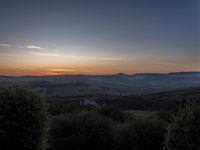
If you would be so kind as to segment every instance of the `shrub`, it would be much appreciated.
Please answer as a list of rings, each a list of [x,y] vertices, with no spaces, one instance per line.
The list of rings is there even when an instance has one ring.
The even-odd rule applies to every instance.
[[[45,148],[45,144],[47,127],[47,120],[46,107],[44,101],[39,97],[35,94],[29,90],[18,87],[7,87],[5,88],[0,88],[0,142],[1,150],[40,150]]]
[[[200,108],[199,106],[195,106],[187,105],[189,106],[185,106],[185,108],[179,110],[179,112],[174,116],[174,120],[173,121],[168,127],[168,131],[165,138],[165,143],[164,149],[167,150],[200,150]]]
[[[164,140],[164,134],[165,130],[163,126],[161,125],[159,121],[155,120],[150,120],[146,119],[148,120],[135,120],[134,122],[130,122],[122,125],[117,126],[115,132],[114,142],[115,148],[117,150],[122,150],[120,149],[127,150],[162,150],[162,144]]]
[[[122,123],[131,119],[131,117],[127,114],[121,111],[109,108],[104,108],[100,109],[97,111],[99,115],[100,115],[107,118],[112,120],[113,122],[118,123],[116,122]]]
[[[175,113],[171,112],[162,111],[158,112],[155,114],[155,116],[156,118],[162,122],[167,125],[173,121],[173,114]]]
[[[58,116],[52,119],[52,123],[50,131],[50,135],[51,137],[50,141],[51,149],[56,150],[84,150],[82,149],[91,150],[107,150],[111,149],[112,143],[112,127],[110,121],[106,119],[92,113],[88,112],[79,112],[79,113],[64,115]]]

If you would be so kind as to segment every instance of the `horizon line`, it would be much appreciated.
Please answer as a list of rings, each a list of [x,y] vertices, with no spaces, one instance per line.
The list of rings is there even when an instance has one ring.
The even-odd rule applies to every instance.
[[[132,74],[130,73],[125,73],[121,72],[110,74],[64,74],[52,75],[54,74],[50,75],[18,75],[4,74],[0,74],[0,77],[49,77],[64,76],[106,76],[119,75],[123,75],[132,76],[142,74],[152,74],[156,75],[157,74],[162,75],[183,73],[200,73],[200,69],[199,71],[195,70],[197,71],[175,71],[163,73],[161,72],[137,72]]]

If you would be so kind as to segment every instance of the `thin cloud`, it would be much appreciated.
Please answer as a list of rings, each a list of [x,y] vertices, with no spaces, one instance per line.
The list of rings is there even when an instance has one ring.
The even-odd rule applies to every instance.
[[[76,71],[76,70],[64,68],[53,68],[46,71],[49,75],[61,75],[71,73]]]
[[[52,57],[64,57],[69,58],[84,59],[92,60],[103,61],[121,61],[125,60],[123,58],[107,57],[92,57],[82,56],[68,55],[56,53],[48,52],[30,52],[31,54],[36,56],[43,57],[47,56]]]
[[[0,44],[0,47],[11,47],[11,45],[9,44]]]
[[[11,57],[16,56],[14,55],[4,53],[0,53],[0,56],[4,56]]]
[[[199,67],[199,65],[194,65],[182,64],[169,62],[165,62],[155,61],[150,63],[153,63],[163,65],[168,65],[182,67]]]
[[[121,61],[125,60],[123,58],[107,57],[101,57],[83,56],[69,55],[57,53],[52,52],[48,52],[42,47],[35,45],[27,45],[29,46],[17,45],[6,44],[2,43],[4,44],[0,44],[0,47],[10,47],[23,48],[21,49],[25,48],[30,49],[41,50],[43,51],[34,51],[30,52],[30,54],[41,57],[43,56],[43,57],[47,56],[52,57],[64,57],[68,58],[83,59],[91,60],[102,61]],[[6,57],[6,54],[5,55]]]
[[[45,56],[58,57],[64,57],[64,55],[59,54],[55,53],[41,52],[29,52],[33,55],[39,56],[42,57],[40,56]]]
[[[66,68],[53,68],[46,71],[49,73],[47,74],[52,75],[59,75],[70,74],[74,73],[72,74],[77,74],[84,73],[82,74],[88,73],[92,74],[90,73],[96,73],[96,71],[88,70],[83,70],[85,71],[72,69]]]
[[[37,49],[41,50],[45,49],[39,46],[31,45],[30,45],[25,48],[32,49]]]
[[[114,58],[108,57],[89,57],[87,58],[93,60],[106,61],[122,61],[125,59],[121,58],[117,58],[113,57]]]
[[[6,43],[0,43],[0,47],[8,47],[21,48],[35,49],[43,50],[45,48],[39,47],[41,46],[31,45],[26,46],[22,45],[13,45]]]
[[[77,70],[63,68],[54,68],[50,70],[53,72],[72,72]]]

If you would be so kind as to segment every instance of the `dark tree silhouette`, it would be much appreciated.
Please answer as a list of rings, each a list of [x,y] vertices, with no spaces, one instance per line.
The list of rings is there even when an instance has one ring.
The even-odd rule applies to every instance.
[[[173,121],[168,127],[168,131],[165,138],[165,143],[164,149],[167,150],[200,150],[200,107],[196,105],[187,104],[189,105],[185,105],[182,109],[179,109],[179,112],[175,114]]]
[[[152,119],[152,120],[146,119],[148,120],[135,120],[132,122],[131,123],[129,122],[123,125],[119,125],[119,127],[117,127],[115,131],[115,135],[114,142],[115,150],[161,150],[163,149],[163,145],[162,144],[164,141],[164,134],[165,130],[162,124],[157,120]]]
[[[23,88],[17,87],[8,87],[4,88],[0,88],[0,149],[3,150],[40,150],[45,149],[46,142],[47,123],[47,119],[46,106],[43,99],[42,99],[35,94],[29,90]]]
[[[91,112],[80,112],[77,114],[73,114],[63,115],[53,118],[50,133],[51,138],[50,141],[51,149],[56,150],[67,150],[65,149],[74,150],[110,150],[112,147],[112,137],[113,137],[112,133],[112,129],[110,121],[98,115]]]

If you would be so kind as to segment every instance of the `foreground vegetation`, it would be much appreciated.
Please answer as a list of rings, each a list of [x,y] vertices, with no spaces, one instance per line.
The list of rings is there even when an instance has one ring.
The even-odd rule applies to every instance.
[[[184,101],[173,111],[167,112],[157,112],[149,114],[139,112],[124,112],[107,108],[98,109],[90,107],[78,107],[54,103],[47,103],[40,97],[29,90],[17,87],[9,87],[5,88],[0,88],[0,142],[1,150],[45,150],[81,150],[85,149],[90,150],[122,150],[120,149],[129,150],[200,150],[200,107],[191,103]]]
[[[3,150],[42,150],[46,149],[47,129],[47,122],[48,124],[47,115],[47,109],[43,99],[38,96],[29,90],[26,90],[22,88],[15,88],[9,87],[7,88],[0,88],[0,149]]]

